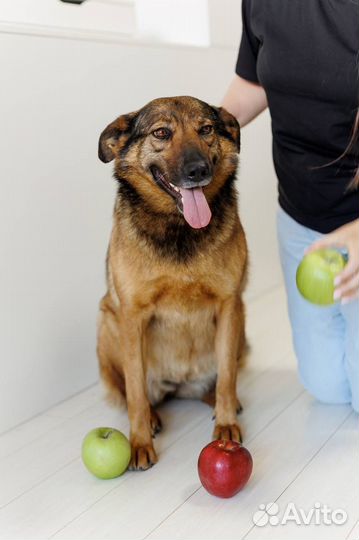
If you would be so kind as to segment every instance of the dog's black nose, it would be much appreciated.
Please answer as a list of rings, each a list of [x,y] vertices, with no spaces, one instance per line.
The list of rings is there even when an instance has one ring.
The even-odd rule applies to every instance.
[[[193,161],[187,162],[184,167],[184,173],[187,180],[194,182],[200,182],[206,179],[210,176],[210,172],[208,164],[202,159],[198,159]]]

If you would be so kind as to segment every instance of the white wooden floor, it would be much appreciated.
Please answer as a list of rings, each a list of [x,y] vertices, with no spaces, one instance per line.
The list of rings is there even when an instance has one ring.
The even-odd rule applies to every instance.
[[[213,426],[210,409],[200,402],[174,401],[163,406],[161,413],[165,428],[155,442],[161,461],[147,472],[128,472],[118,479],[102,481],[91,476],[84,468],[80,459],[81,440],[87,431],[97,426],[110,425],[128,433],[128,422],[126,414],[108,407],[102,398],[102,390],[97,386],[91,388],[0,437],[0,539],[124,539],[238,539],[255,540],[274,539],[303,540],[324,539],[359,540],[359,503],[357,450],[358,444],[357,418],[348,406],[326,406],[316,403],[302,388],[297,379],[286,313],[283,289],[277,289],[248,305],[248,335],[251,345],[251,354],[239,384],[239,395],[244,408],[240,418],[247,446],[254,459],[254,472],[246,488],[235,497],[227,500],[212,497],[203,490],[197,476],[196,464],[200,450],[210,439]],[[292,521],[284,525],[274,518],[265,526],[254,525],[252,518],[260,504],[278,504],[277,518],[281,519],[289,503],[293,503],[296,509],[308,512],[316,503],[345,511],[348,517],[344,524],[298,525]]]

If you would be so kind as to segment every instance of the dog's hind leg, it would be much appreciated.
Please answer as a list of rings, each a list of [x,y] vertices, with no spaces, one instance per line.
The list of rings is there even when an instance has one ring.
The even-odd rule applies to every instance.
[[[214,409],[215,408],[216,400],[216,391],[215,384],[211,389],[202,396],[201,401],[205,403]],[[236,413],[239,414],[243,411],[243,407],[241,403],[237,397]]]
[[[151,434],[154,439],[156,435],[162,431],[162,427],[163,427],[161,419],[158,413],[155,408],[152,405],[150,408],[150,414]]]
[[[120,351],[118,345],[119,337],[116,319],[106,295],[100,305],[100,311],[98,321],[97,355],[98,355],[101,378],[105,384],[108,392],[107,396],[110,403],[115,405],[126,406],[126,392],[125,381],[121,365]]]

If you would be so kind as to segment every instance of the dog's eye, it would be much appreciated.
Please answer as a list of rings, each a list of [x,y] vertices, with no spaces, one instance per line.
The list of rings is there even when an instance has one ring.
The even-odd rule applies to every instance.
[[[158,128],[152,132],[153,136],[158,139],[162,139],[162,140],[170,138],[171,134],[171,131],[167,128]]]
[[[201,127],[199,132],[200,132],[201,135],[207,135],[213,132],[213,126],[211,125],[205,125]]]

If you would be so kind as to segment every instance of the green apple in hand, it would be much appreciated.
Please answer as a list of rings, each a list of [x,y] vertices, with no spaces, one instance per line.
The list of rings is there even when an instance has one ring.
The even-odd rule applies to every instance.
[[[304,298],[315,304],[324,306],[333,304],[334,300],[333,296],[335,287],[334,282],[335,278],[345,267],[346,261],[341,253],[335,249],[327,248],[323,248],[305,255],[297,269],[296,277],[296,281],[298,289]]]
[[[86,436],[83,441],[82,448],[82,459],[87,469],[97,477],[103,479],[109,479],[114,478],[120,475],[127,469],[131,455],[131,446],[126,436],[116,429],[105,427],[101,427],[92,430]]]

